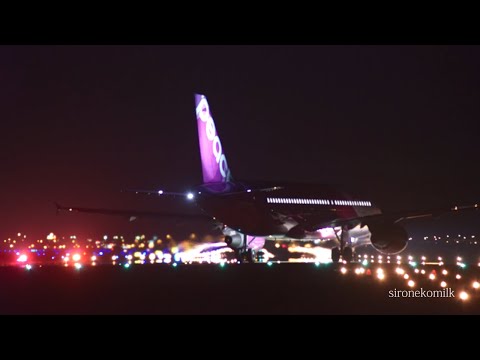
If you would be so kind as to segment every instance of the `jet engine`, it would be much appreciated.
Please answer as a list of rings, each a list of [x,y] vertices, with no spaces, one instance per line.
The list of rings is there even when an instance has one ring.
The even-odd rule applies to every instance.
[[[225,236],[224,240],[227,245],[228,246],[233,249],[238,249],[243,247],[244,246],[244,242],[242,234],[236,233],[234,234]]]
[[[225,236],[224,240],[228,247],[234,249],[240,249],[245,246],[244,241],[244,235],[240,233],[229,232],[231,233]],[[247,244],[246,248],[256,250],[262,249],[265,244],[265,237],[258,237],[247,235]]]
[[[408,241],[408,234],[405,229],[405,228],[400,225],[393,223],[376,223],[374,224],[368,224],[368,227],[371,234],[371,243],[374,248],[382,254],[391,255],[397,254],[401,252],[406,248]]]

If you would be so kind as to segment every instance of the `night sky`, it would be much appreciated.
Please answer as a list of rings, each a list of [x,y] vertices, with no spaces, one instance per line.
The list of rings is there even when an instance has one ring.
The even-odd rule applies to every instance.
[[[480,200],[479,142],[480,96],[480,46],[231,46],[0,46],[0,114],[2,129],[0,160],[1,168],[0,236],[11,236],[20,231],[34,237],[44,236],[51,231],[93,236],[104,233],[150,231],[165,235],[172,225],[158,220],[147,220],[131,223],[122,218],[84,214],[64,214],[56,217],[54,202],[75,206],[150,209],[172,208],[171,201],[122,193],[125,188],[163,189],[181,192],[202,181],[193,95],[196,91],[206,95],[234,178],[326,183],[338,184],[365,199],[372,200],[386,210],[414,209],[453,203],[473,203]],[[467,215],[472,227],[480,220]]]

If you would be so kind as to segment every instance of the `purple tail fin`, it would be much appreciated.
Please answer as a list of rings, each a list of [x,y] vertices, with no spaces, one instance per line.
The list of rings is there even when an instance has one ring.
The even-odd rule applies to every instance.
[[[203,95],[195,94],[195,102],[199,141],[200,151],[202,164],[203,180],[204,183],[214,183],[227,182],[232,180],[225,155],[218,135],[215,126],[206,97]]]

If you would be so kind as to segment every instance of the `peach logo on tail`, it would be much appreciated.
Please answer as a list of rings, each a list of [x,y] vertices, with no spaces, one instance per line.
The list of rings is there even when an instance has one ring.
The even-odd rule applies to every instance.
[[[208,140],[212,145],[212,152],[217,164],[218,164],[222,180],[225,180],[229,178],[229,170],[226,158],[222,150],[222,146],[219,138],[217,134],[214,122],[210,112],[208,103],[205,97],[203,97],[198,104],[196,110],[197,119],[199,119],[206,125],[205,132]]]

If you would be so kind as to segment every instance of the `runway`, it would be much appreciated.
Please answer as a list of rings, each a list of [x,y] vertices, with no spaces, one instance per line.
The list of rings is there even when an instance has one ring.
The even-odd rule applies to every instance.
[[[480,273],[477,266],[470,267],[430,265],[416,266],[391,264],[362,266],[362,264],[265,263],[261,264],[208,264],[176,265],[158,264],[128,267],[107,265],[87,266],[81,268],[58,266],[36,266],[28,270],[24,267],[0,267],[0,280],[3,290],[0,294],[0,313],[5,314],[196,314],[413,314],[474,314],[480,312],[480,291],[476,282],[480,277]],[[432,290],[453,290],[454,297],[438,297],[441,293]],[[405,291],[412,291],[409,298],[400,296],[409,294]],[[397,297],[391,296],[395,289]],[[418,296],[414,297],[414,291],[418,291]],[[461,292],[467,294],[463,300]]]

